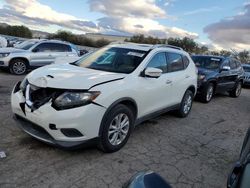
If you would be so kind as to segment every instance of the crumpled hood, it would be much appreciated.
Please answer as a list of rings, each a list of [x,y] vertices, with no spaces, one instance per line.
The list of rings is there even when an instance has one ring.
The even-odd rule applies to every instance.
[[[15,48],[7,47],[9,48],[0,48],[0,53],[19,53],[26,52],[26,50]]]
[[[45,87],[63,89],[82,89],[86,90],[89,89],[95,85],[107,82],[118,79],[121,79],[125,77],[125,74],[113,73],[85,68],[79,67],[74,65],[66,64],[55,64],[53,65],[45,66],[40,68],[33,71],[27,76],[28,82],[32,84],[33,85],[40,87]]]

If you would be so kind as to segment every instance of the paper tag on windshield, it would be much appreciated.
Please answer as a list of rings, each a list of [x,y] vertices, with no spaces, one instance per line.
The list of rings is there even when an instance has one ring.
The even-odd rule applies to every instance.
[[[215,58],[211,58],[211,60],[216,61],[220,61],[220,59]]]
[[[128,52],[127,55],[135,56],[139,57],[143,57],[145,54],[144,53],[132,52]]]

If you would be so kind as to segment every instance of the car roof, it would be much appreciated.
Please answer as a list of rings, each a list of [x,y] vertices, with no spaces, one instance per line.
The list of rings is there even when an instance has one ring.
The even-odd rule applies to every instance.
[[[147,44],[134,43],[128,42],[114,42],[116,43],[112,43],[108,46],[111,46],[121,48],[133,49],[136,50],[147,51],[155,49],[169,49],[184,53],[183,49],[179,47],[165,44],[155,44],[157,45]]]
[[[213,58],[226,59],[226,58],[222,56],[210,55],[192,55],[192,57],[204,57]]]

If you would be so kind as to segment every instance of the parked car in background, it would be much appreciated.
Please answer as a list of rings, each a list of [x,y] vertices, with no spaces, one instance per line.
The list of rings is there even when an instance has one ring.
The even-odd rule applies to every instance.
[[[246,86],[250,86],[250,64],[243,64],[242,66],[245,72],[244,75],[244,85]]]
[[[227,57],[229,58],[215,56],[193,55],[192,58],[196,65],[198,69],[198,90],[197,95],[201,100],[201,101],[206,103],[210,102],[214,94],[218,92],[228,92],[231,97],[238,97],[241,93],[242,86],[243,82],[244,71],[239,61],[233,58]]]
[[[197,83],[197,75],[196,68],[188,53],[177,47],[162,45],[149,45],[125,43],[123,44],[114,44],[107,46],[85,56],[75,63],[69,64],[56,64],[40,68],[31,72],[22,82],[17,84],[12,93],[11,100],[12,110],[21,126],[23,130],[32,136],[46,143],[64,147],[74,147],[84,143],[94,141],[104,152],[113,152],[118,150],[125,145],[134,127],[144,121],[163,113],[174,109],[180,117],[187,117],[192,107],[193,99],[196,93]]]
[[[15,46],[15,48],[0,48],[0,68],[7,68],[12,73],[18,75],[25,74],[28,69],[34,68],[54,63],[57,57],[69,57],[73,56],[78,57],[78,52],[73,45],[69,43],[56,40],[45,40],[33,39],[21,43],[21,44]]]

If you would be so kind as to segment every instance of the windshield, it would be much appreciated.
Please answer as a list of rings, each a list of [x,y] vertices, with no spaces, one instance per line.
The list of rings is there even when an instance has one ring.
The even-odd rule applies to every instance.
[[[19,49],[28,50],[29,49],[37,43],[38,42],[32,41],[27,41],[23,42],[20,44],[14,47]]]
[[[89,54],[85,56],[77,62],[76,63],[77,66],[93,69],[111,72],[124,73],[128,74],[134,71],[143,60],[144,59],[146,55],[146,51],[142,51],[138,50],[121,48],[113,47],[105,47],[95,52]]]
[[[250,65],[249,67],[243,66],[244,71],[246,72],[250,72]]]
[[[222,59],[220,58],[210,57],[194,56],[192,58],[196,66],[200,68],[215,70],[215,69],[219,69],[222,62]]]

